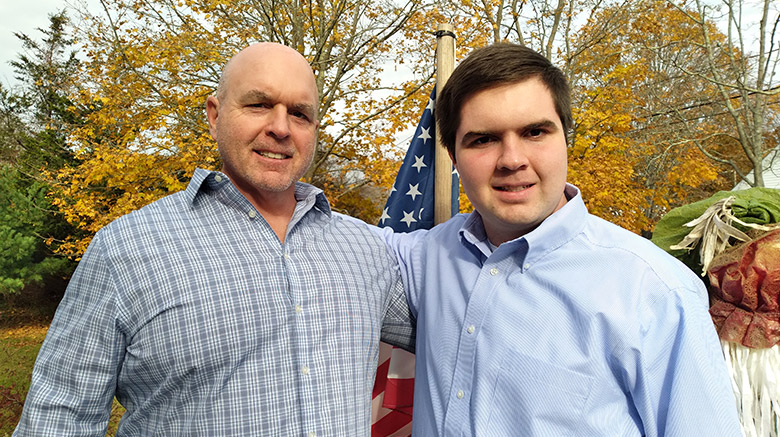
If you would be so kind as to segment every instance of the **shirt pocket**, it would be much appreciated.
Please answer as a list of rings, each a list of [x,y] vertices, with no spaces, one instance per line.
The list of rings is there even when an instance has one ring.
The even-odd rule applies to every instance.
[[[568,436],[578,435],[578,429],[583,425],[585,406],[592,389],[595,379],[588,375],[552,364],[513,350],[506,350],[502,356],[492,402],[490,414],[485,435],[503,435]]]

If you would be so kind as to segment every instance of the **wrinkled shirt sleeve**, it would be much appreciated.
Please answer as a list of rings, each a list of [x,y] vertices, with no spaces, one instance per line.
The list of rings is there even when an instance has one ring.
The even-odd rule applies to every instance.
[[[407,233],[398,233],[387,227],[382,228],[371,226],[372,230],[384,240],[390,250],[397,258],[410,311],[415,320],[418,318],[419,298],[419,294],[422,289],[422,285],[424,268],[424,260],[421,256],[421,252],[428,230],[422,229]]]
[[[735,407],[732,394],[724,389],[723,381],[728,379],[713,324],[707,311],[706,292],[702,287],[696,290],[690,289],[677,290],[667,298],[648,303],[648,309],[641,312],[643,337],[641,354],[635,357],[637,374],[636,383],[632,390],[632,397],[644,428],[644,434],[650,436],[741,435],[733,416]]]
[[[51,325],[36,362],[33,377],[20,422],[13,436],[105,436],[116,385],[116,376],[122,363],[122,354],[125,348],[125,338],[118,328],[115,287],[101,242],[101,234],[98,232],[75,271]]]
[[[404,349],[410,352],[414,353],[415,349],[415,327],[416,321],[412,315],[404,291],[403,281],[399,278],[390,291],[388,298],[389,300],[387,310],[383,319],[381,335],[381,340],[387,343]]]

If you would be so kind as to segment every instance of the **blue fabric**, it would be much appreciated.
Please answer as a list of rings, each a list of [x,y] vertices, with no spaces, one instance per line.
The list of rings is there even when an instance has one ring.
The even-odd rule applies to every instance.
[[[332,213],[321,190],[301,183],[296,185],[297,205],[283,244],[253,207],[221,173],[196,170],[188,188],[119,219],[97,233],[74,274],[37,359],[22,418],[14,436],[51,436],[104,435],[114,395],[126,408],[117,436],[246,436],[369,435],[371,395],[377,363],[379,338],[401,345],[412,342],[410,320],[396,261],[383,242],[369,231]]]
[[[392,190],[379,221],[379,227],[390,227],[397,232],[408,232],[418,229],[428,229],[434,226],[435,148],[435,120],[433,114],[434,109],[435,93],[434,89],[424,110],[414,135],[398,173]],[[457,173],[452,171],[451,208],[452,215],[458,212],[459,183]],[[442,148],[437,153],[447,153],[446,149]]]
[[[400,257],[412,310],[418,321],[413,426],[415,436],[661,436],[736,436],[741,434],[726,366],[708,309],[708,297],[698,276],[647,240],[589,214],[575,186],[567,186],[568,203],[526,236],[503,244],[491,252],[479,214],[461,214],[432,230],[401,234],[383,233]]]

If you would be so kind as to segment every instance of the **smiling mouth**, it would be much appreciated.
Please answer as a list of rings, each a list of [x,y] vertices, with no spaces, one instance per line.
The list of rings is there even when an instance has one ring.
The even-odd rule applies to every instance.
[[[272,152],[264,151],[256,151],[254,152],[266,158],[273,159],[281,160],[290,158],[290,156],[285,154]]]
[[[495,186],[494,188],[499,191],[512,192],[518,192],[523,191],[533,186],[533,184],[529,185],[513,186]]]

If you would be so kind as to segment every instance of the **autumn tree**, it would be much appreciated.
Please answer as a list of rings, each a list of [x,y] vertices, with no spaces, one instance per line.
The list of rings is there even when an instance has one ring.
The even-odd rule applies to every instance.
[[[580,188],[590,212],[636,232],[646,229],[648,225],[641,212],[647,193],[637,181],[636,168],[640,155],[635,143],[627,135],[634,122],[632,110],[636,105],[636,97],[632,92],[638,80],[646,74],[641,65],[630,62],[624,57],[625,51],[616,48],[620,43],[620,31],[601,34],[599,42],[572,59],[569,65],[573,92],[572,106],[575,124],[569,140],[569,180]],[[591,25],[598,33],[601,20],[599,13],[584,24],[577,37],[583,40],[591,40]],[[620,8],[620,21],[625,22],[635,11],[624,8]],[[612,15],[615,11],[603,11],[604,15]]]
[[[434,23],[449,22],[456,28],[458,60],[475,47],[502,40],[524,43],[544,53],[565,71],[574,90],[575,128],[570,140],[570,179],[581,187],[593,212],[638,232],[649,228],[662,210],[689,198],[695,190],[704,191],[714,172],[692,140],[675,136],[671,112],[658,107],[661,100],[685,105],[715,88],[695,85],[670,72],[670,58],[652,53],[652,47],[671,47],[657,20],[673,18],[672,33],[677,40],[690,39],[691,26],[657,2],[599,1],[528,2],[504,0],[423,3],[419,1],[226,2],[209,0],[103,0],[101,13],[83,12],[88,85],[79,92],[78,103],[90,112],[88,121],[69,138],[79,163],[60,171],[61,193],[58,205],[70,220],[90,235],[115,218],[185,186],[194,167],[220,168],[218,153],[207,132],[202,103],[215,88],[222,64],[235,52],[254,41],[276,41],[296,48],[312,63],[322,99],[320,109],[321,127],[315,161],[304,179],[325,189],[335,208],[371,221],[375,220],[394,177],[405,141],[398,136],[415,123],[433,87]],[[90,239],[77,237],[62,248],[66,254],[79,255]],[[706,116],[694,128],[708,130],[718,122]]]
[[[274,41],[296,48],[311,62],[322,101],[319,110],[321,125],[315,159],[304,179],[324,189],[337,209],[376,221],[384,198],[375,195],[374,187],[389,187],[388,179],[397,167],[397,153],[387,149],[406,122],[387,122],[388,111],[431,82],[432,66],[406,69],[394,84],[387,78],[400,67],[398,52],[409,49],[399,42],[399,36],[414,26],[431,26],[415,17],[425,9],[422,2],[361,1],[267,2],[227,2],[207,0],[168,1],[164,0],[103,0],[101,13],[82,12],[84,41],[88,49],[87,73],[92,86],[81,93],[80,102],[94,111],[83,128],[70,138],[80,163],[61,172],[62,195],[59,205],[70,221],[92,234],[113,219],[169,193],[183,189],[194,167],[220,168],[218,153],[208,134],[202,103],[215,89],[222,66],[230,56],[254,41]],[[84,250],[89,238],[71,240],[64,251],[75,256]]]
[[[668,110],[673,112],[681,127],[687,131],[690,138],[705,155],[714,161],[731,167],[736,174],[752,186],[764,186],[761,163],[770,148],[777,146],[771,140],[771,133],[777,129],[780,88],[776,76],[780,53],[780,12],[770,0],[751,2],[740,0],[725,0],[718,6],[699,0],[692,3],[669,0],[669,4],[686,17],[694,33],[694,42],[701,63],[674,62],[673,66],[691,82],[699,82],[715,91],[706,98],[683,107],[673,106]],[[696,123],[689,122],[700,117],[715,118],[720,129],[699,133]],[[723,34],[712,24],[716,21],[722,24]],[[739,153],[733,153],[734,148],[728,145],[736,145]],[[746,159],[748,163],[747,167],[742,164]],[[747,170],[754,174],[749,178]]]
[[[637,232],[650,230],[661,216],[672,207],[699,199],[724,186],[715,183],[718,173],[717,165],[705,157],[686,136],[666,109],[672,101],[681,107],[713,91],[676,74],[669,58],[697,62],[690,27],[684,15],[662,1],[635,2],[630,9],[622,8],[620,14],[607,11],[619,25],[617,31],[606,36],[583,56],[588,62],[575,65],[585,78],[575,89],[575,110],[579,112],[571,154],[571,179],[580,184],[593,212]],[[696,125],[703,132],[712,131],[712,118],[701,118]],[[615,165],[622,168],[622,172],[609,174],[604,172],[605,167]],[[582,29],[581,35],[587,39],[591,22]],[[673,46],[678,41],[688,41],[687,47]]]

